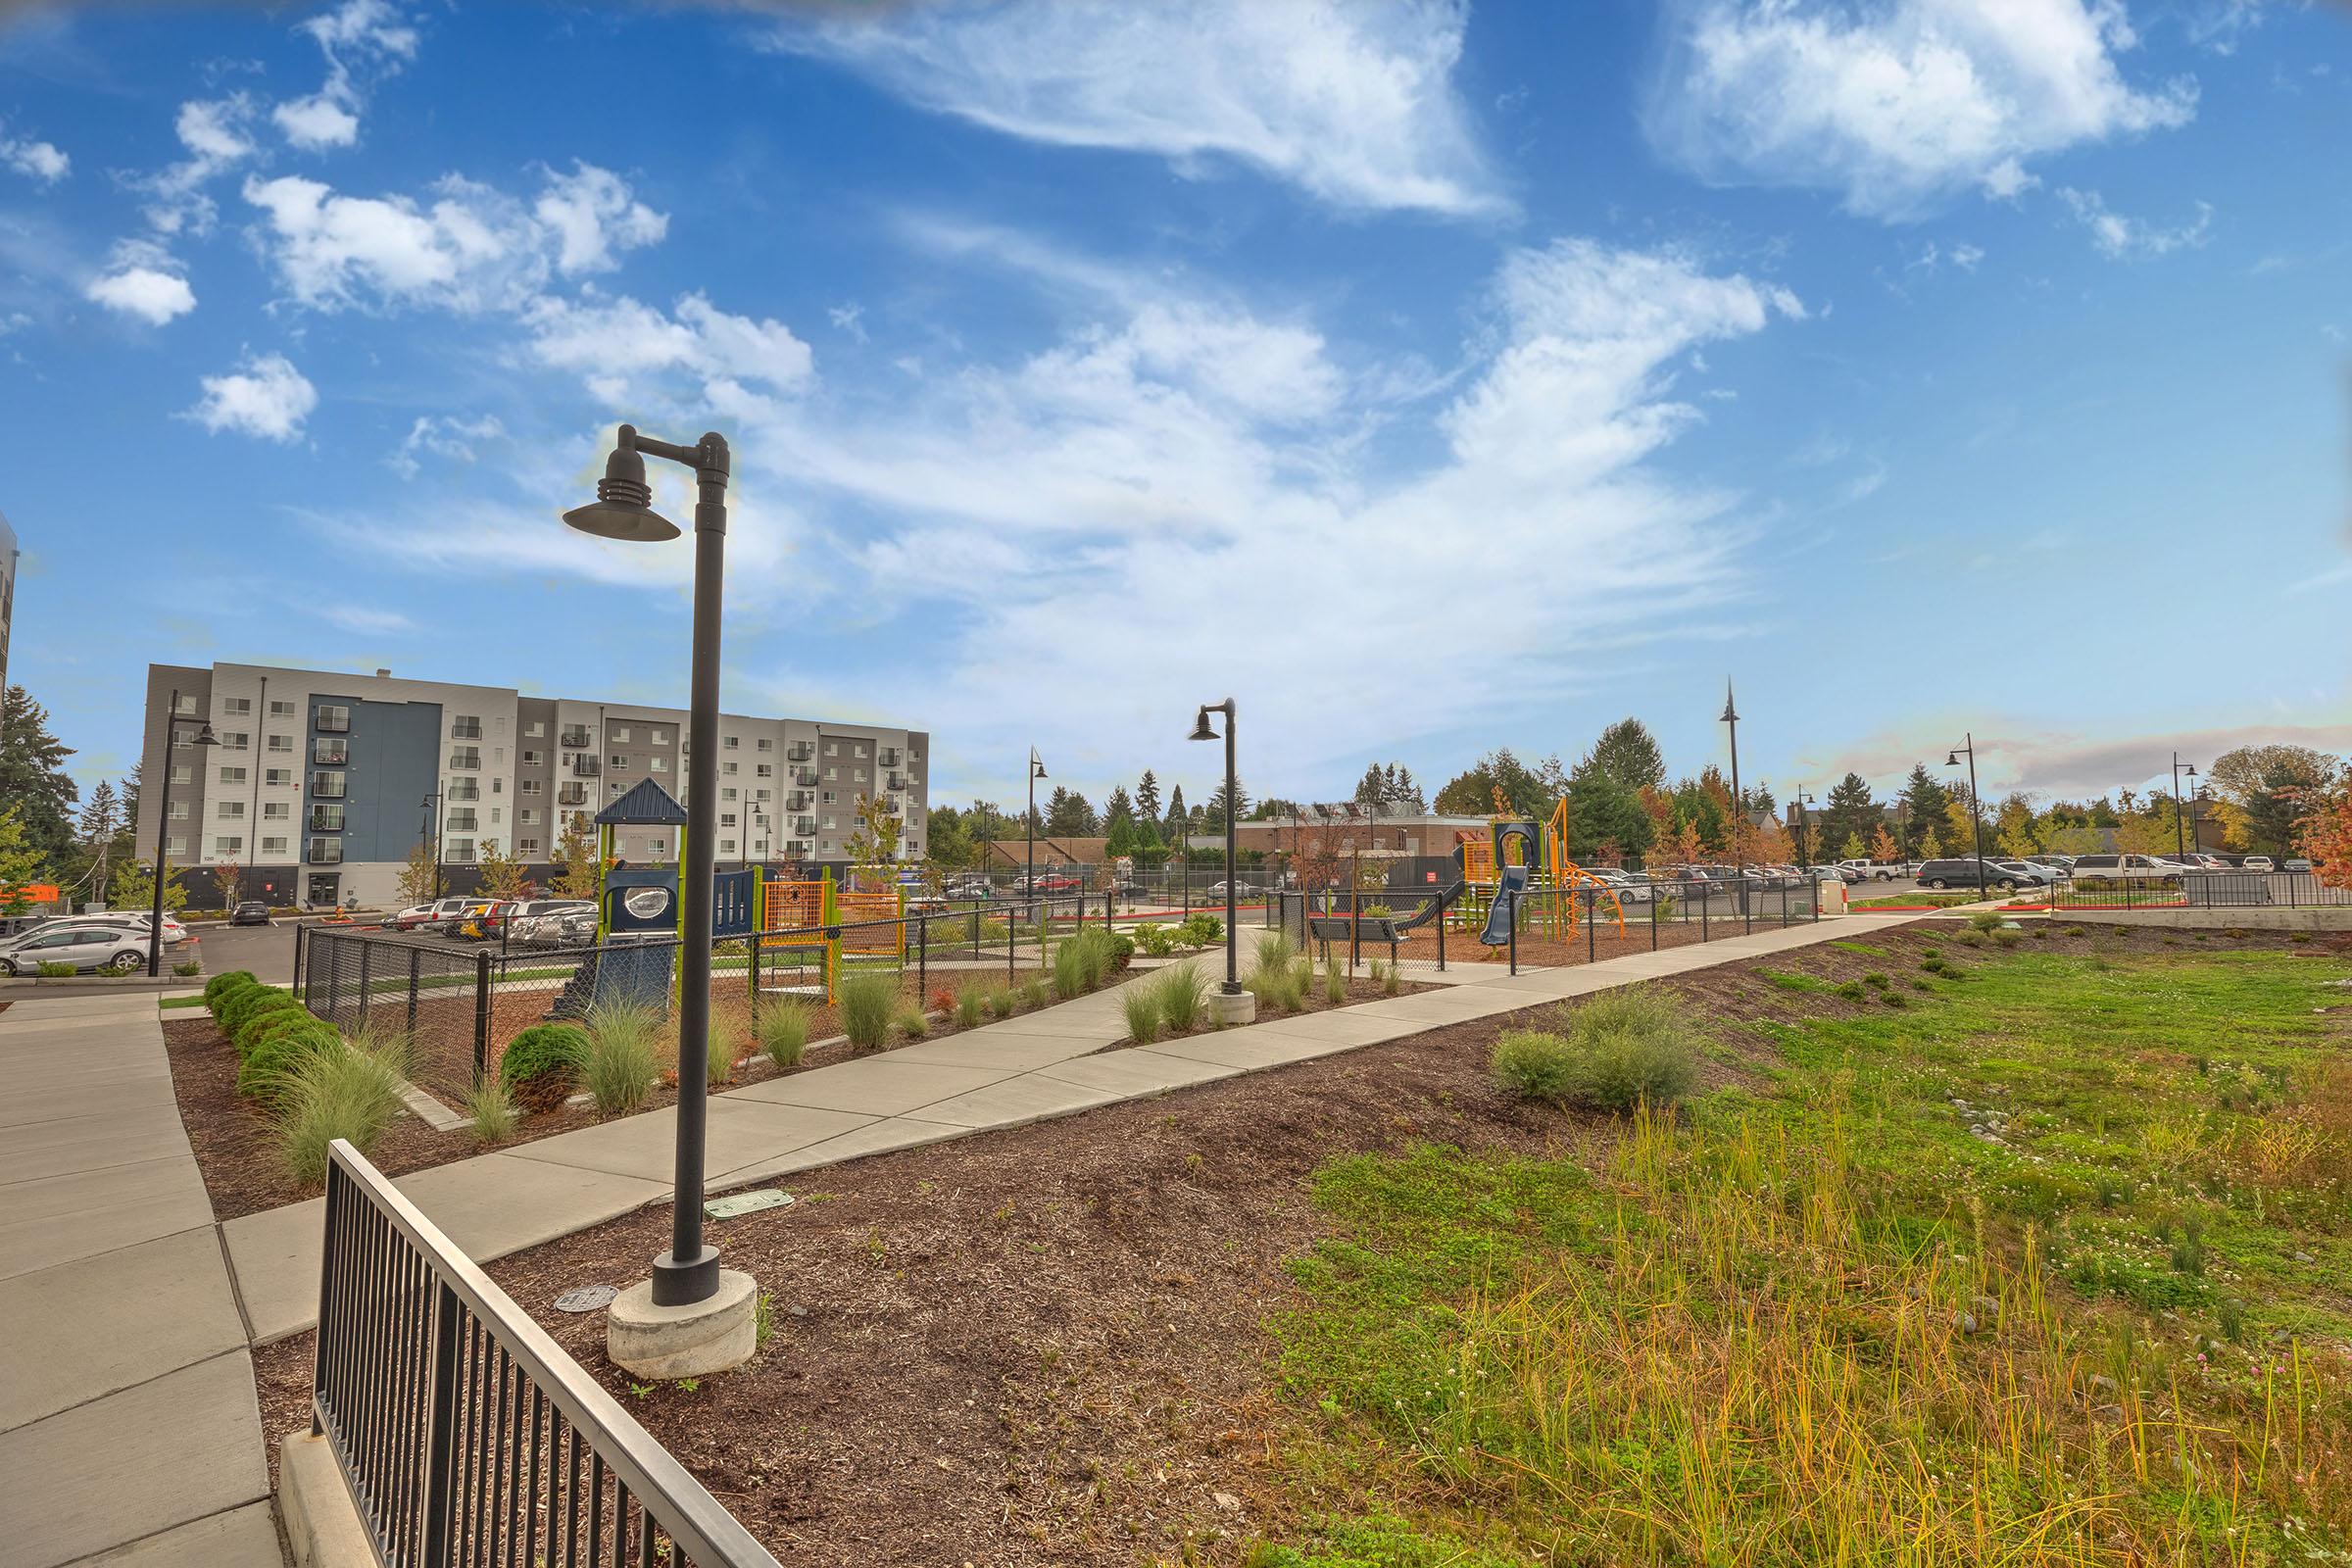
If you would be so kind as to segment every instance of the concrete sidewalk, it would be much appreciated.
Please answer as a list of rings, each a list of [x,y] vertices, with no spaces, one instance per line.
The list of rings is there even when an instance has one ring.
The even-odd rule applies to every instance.
[[[1489,967],[1443,989],[1140,1047],[1104,1050],[1127,1037],[1116,987],[1003,1023],[808,1070],[712,1097],[707,1124],[709,1189],[724,1191],[865,1155],[1001,1129],[1384,1042],[1554,1001],[1828,941],[1893,923],[1844,918],[1512,977]],[[477,1262],[493,1259],[595,1225],[669,1196],[675,1112],[665,1109],[615,1120],[402,1177],[396,1184]],[[255,1345],[302,1332],[315,1322],[322,1207],[315,1200],[235,1219],[221,1227]]]
[[[7,1325],[0,1411],[0,1557],[24,1568],[100,1562],[150,1567],[280,1564],[248,1342],[208,1198],[177,1112],[154,993],[85,993],[18,1000],[0,1017],[0,1070],[14,1091],[0,1102],[0,1324]]]

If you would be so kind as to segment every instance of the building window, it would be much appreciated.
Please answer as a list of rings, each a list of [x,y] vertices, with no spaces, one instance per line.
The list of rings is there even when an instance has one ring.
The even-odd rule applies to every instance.
[[[590,748],[593,744],[593,739],[589,730],[584,726],[564,726],[560,735],[560,745],[565,749],[578,750]]]
[[[772,738],[762,737],[756,742],[757,750],[761,753],[772,753],[774,749],[774,743]]]
[[[182,801],[175,801],[171,804],[169,814],[170,819],[175,821],[187,820],[190,815],[190,806],[188,802]]]
[[[479,715],[457,714],[452,717],[450,738],[458,740],[479,740],[482,734]]]
[[[293,783],[293,774],[291,768],[265,768],[264,783],[270,787],[291,787]]]
[[[192,716],[198,712],[198,700],[193,694],[184,694],[179,697],[176,713],[183,716]]]
[[[167,854],[172,857],[184,857],[187,852],[187,841],[184,835],[168,835]]]
[[[319,737],[313,740],[311,760],[315,765],[329,766],[342,766],[348,761],[348,743],[344,740]]]
[[[518,810],[517,822],[522,825],[536,825],[539,820],[539,815],[536,809],[525,808]]]
[[[629,726],[617,725],[611,728],[610,739],[616,744],[624,744],[630,741],[632,732]]]
[[[307,859],[311,864],[340,864],[343,858],[343,848],[340,839],[328,837],[314,837],[309,840]]]
[[[545,733],[545,726],[544,721],[534,720],[529,723],[524,733],[527,738],[543,738]]]
[[[726,839],[721,841],[720,851],[723,855],[732,856],[737,853],[737,841],[733,839]]]
[[[652,745],[665,745],[669,743],[671,737],[667,730],[657,728],[650,732]]]
[[[826,831],[837,830],[837,817],[830,815],[825,815],[822,820],[822,826]]]
[[[666,760],[660,756],[655,756],[650,759],[650,771],[654,773],[662,773],[666,771]]]
[[[270,734],[266,737],[266,751],[276,754],[291,754],[294,750],[293,736],[285,734]]]
[[[265,821],[285,821],[290,819],[290,803],[279,801],[277,802],[264,802],[263,807],[263,817]]]
[[[767,802],[771,797],[771,791],[767,788],[762,787],[756,790],[756,799],[761,802]]]
[[[223,765],[219,770],[219,780],[222,785],[241,785],[247,782],[248,769],[241,765]]]
[[[740,746],[740,737],[729,735],[722,738],[722,749],[731,751],[738,750]]]
[[[477,829],[477,818],[475,810],[469,807],[449,810],[445,828],[450,831],[471,832]]]
[[[668,853],[666,840],[657,839],[650,841],[648,848],[650,858],[657,863],[664,861]]]
[[[250,739],[249,732],[239,731],[221,731],[217,737],[222,750],[243,751],[249,749]]]
[[[217,810],[219,815],[224,818],[242,818],[245,814],[246,803],[242,801],[229,800],[217,803]]]
[[[346,795],[345,775],[340,772],[318,771],[311,774],[310,793],[322,799],[341,800]]]
[[[470,778],[455,778],[447,781],[445,788],[446,801],[474,801],[479,799],[479,780]]]
[[[461,747],[453,749],[450,755],[449,767],[453,770],[478,770],[480,766],[480,756],[478,747]]]
[[[720,793],[723,800],[732,801],[738,799],[738,791],[735,786],[723,787]]]
[[[315,833],[333,833],[342,831],[345,825],[345,808],[342,805],[313,805],[309,809],[308,821],[310,830]]]
[[[321,732],[339,734],[348,732],[350,714],[348,706],[320,704],[316,707],[314,712],[314,728]]]
[[[540,766],[544,759],[539,751],[525,749],[520,754],[520,763],[525,766]]]
[[[192,766],[188,764],[174,764],[171,770],[172,783],[186,785],[192,781]]]
[[[540,796],[543,792],[543,786],[542,781],[535,779],[525,779],[520,781],[517,792],[526,796]]]
[[[447,842],[445,850],[445,858],[455,863],[471,863],[474,858],[474,843],[471,838],[451,840]]]
[[[217,856],[234,857],[242,853],[245,841],[241,835],[222,835],[215,837],[214,852]]]
[[[614,753],[608,756],[608,765],[616,772],[629,767],[629,760],[627,755]]]
[[[521,838],[516,841],[516,851],[518,856],[525,858],[533,857],[540,852],[540,841],[534,838]]]
[[[839,777],[838,767],[828,765],[823,772],[826,780],[837,781]]]
[[[857,759],[864,759],[867,755],[867,747],[861,743],[855,746],[853,756]]]
[[[271,700],[269,705],[269,715],[273,718],[291,718],[296,716],[296,705],[290,700]]]
[[[737,825],[737,814],[733,812],[722,812],[720,816],[720,826],[725,827],[733,827]]]
[[[773,764],[769,763],[757,763],[756,776],[764,778],[773,776]]]
[[[265,857],[283,857],[287,852],[288,840],[282,836],[266,836],[261,841],[261,852]]]

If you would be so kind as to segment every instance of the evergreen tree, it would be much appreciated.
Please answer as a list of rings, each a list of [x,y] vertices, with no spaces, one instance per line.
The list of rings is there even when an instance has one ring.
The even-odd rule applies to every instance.
[[[1203,810],[1204,831],[1222,833],[1227,819],[1226,786],[1221,778]],[[1234,818],[1237,822],[1246,816],[1250,799],[1246,789],[1237,781],[1236,798],[1234,802]]]
[[[112,782],[102,779],[93,789],[77,819],[77,861],[73,875],[89,900],[106,903],[108,873],[123,824],[118,797]]]
[[[1639,795],[1589,758],[1569,776],[1566,798],[1570,855],[1581,858],[1602,855],[1602,845],[1612,846],[1618,854],[1602,858],[1612,859],[1627,854],[1641,854],[1649,848],[1654,839],[1654,825]]]
[[[1824,843],[1842,845],[1850,840],[1858,843],[1882,821],[1883,814],[1867,782],[1850,770],[1828,794],[1824,803],[1822,829]],[[1857,850],[1839,858],[1860,858],[1864,852]]]
[[[1397,763],[1392,797],[1398,811],[1422,816],[1428,813],[1428,803],[1421,788],[1411,775],[1409,768]]]
[[[0,914],[15,916],[27,913],[32,906],[28,888],[47,882],[52,873],[49,858],[30,841],[22,807],[13,803],[0,811]]]
[[[1048,836],[1069,838],[1091,836],[1097,831],[1098,819],[1090,804],[1082,794],[1057,785],[1051,795],[1041,831]]]
[[[1154,824],[1162,820],[1160,788],[1152,770],[1147,768],[1142,775],[1134,795],[1135,810],[1140,821]]]
[[[1133,826],[1134,808],[1128,793],[1123,785],[1115,785],[1106,800],[1102,815],[1102,826],[1106,834],[1122,823]]]
[[[1663,785],[1665,774],[1662,752],[1654,737],[1640,720],[1629,716],[1606,727],[1581,765],[1596,767],[1604,776],[1630,792]]]
[[[1516,816],[1541,820],[1548,815],[1560,793],[1546,783],[1544,773],[1527,768],[1507,746],[1496,750],[1447,783],[1439,793],[1436,809],[1445,814],[1487,816],[1496,811],[1495,793],[1500,792],[1503,809]],[[1556,770],[1557,759],[1546,760],[1545,771]]]
[[[1931,773],[1924,762],[1915,764],[1899,797],[1910,853],[1921,858],[1936,858],[1926,854],[1926,838],[1930,831],[1937,828],[1947,820],[1951,792]]]
[[[1389,799],[1389,779],[1381,764],[1375,762],[1368,764],[1351,797],[1354,804],[1368,808],[1377,813],[1386,810]]]
[[[1171,787],[1164,836],[1170,848],[1179,848],[1190,829],[1190,819],[1185,805],[1181,783]]]
[[[79,791],[63,765],[74,751],[62,745],[50,730],[47,710],[32,700],[22,685],[10,685],[0,700],[0,801],[17,808],[25,843],[51,865],[64,863],[74,843],[74,811]]]

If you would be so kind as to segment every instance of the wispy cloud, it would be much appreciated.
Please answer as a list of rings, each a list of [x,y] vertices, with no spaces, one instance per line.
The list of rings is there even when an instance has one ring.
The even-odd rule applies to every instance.
[[[2091,233],[2094,245],[2103,254],[2117,260],[2160,257],[2180,249],[2204,245],[2213,216],[2212,206],[2202,201],[2195,203],[2196,217],[2186,223],[2166,227],[2111,211],[2098,191],[2064,187],[2057,193],[2076,219]]]

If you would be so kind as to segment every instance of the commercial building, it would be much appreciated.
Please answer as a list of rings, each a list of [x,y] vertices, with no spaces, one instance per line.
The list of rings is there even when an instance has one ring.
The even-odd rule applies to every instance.
[[[192,871],[235,864],[238,895],[280,904],[386,906],[399,899],[398,877],[419,844],[432,846],[447,891],[476,887],[478,858],[493,848],[526,863],[535,880],[551,879],[566,819],[590,817],[645,777],[683,801],[689,764],[685,710],[525,695],[515,689],[231,663],[149,666],[142,756],[148,781],[172,768],[168,856]],[[715,858],[722,867],[756,863],[847,866],[858,801],[876,797],[904,824],[900,858],[921,858],[927,806],[927,732],[827,721],[721,714]],[[620,829],[615,853],[632,863],[674,861],[681,849],[667,828]],[[137,843],[152,855],[160,789],[142,789]],[[183,882],[196,906],[217,905],[225,896],[213,876],[190,874]],[[216,748],[190,744],[205,720],[220,742]]]

